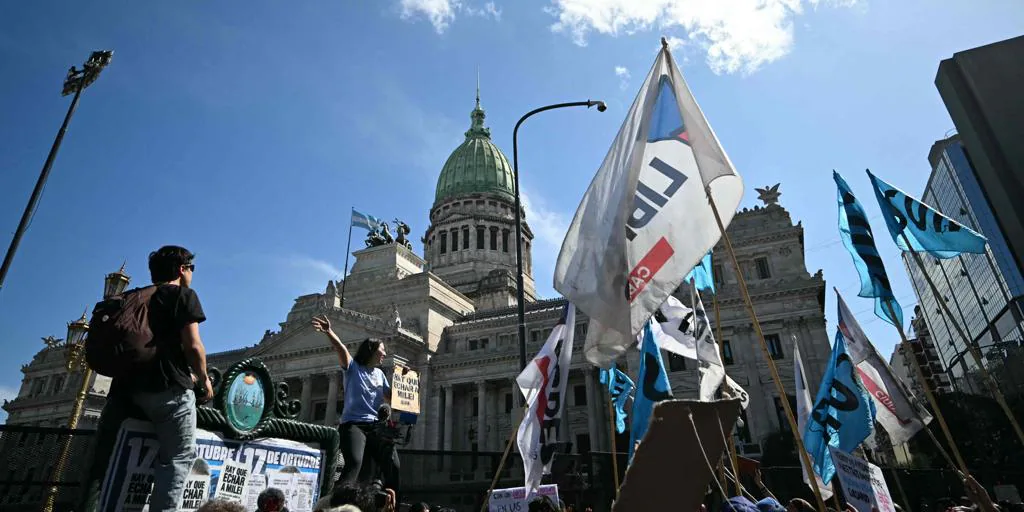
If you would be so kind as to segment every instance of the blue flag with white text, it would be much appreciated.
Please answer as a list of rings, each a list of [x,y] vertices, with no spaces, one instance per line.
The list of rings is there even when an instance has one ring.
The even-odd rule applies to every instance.
[[[629,456],[631,461],[636,442],[642,440],[649,426],[652,412],[656,403],[673,397],[670,384],[664,366],[659,347],[655,341],[651,325],[652,319],[644,326],[641,335],[641,357],[638,378],[639,386],[635,393],[633,404]]]
[[[713,293],[716,293],[712,266],[712,254],[710,250],[695,267],[690,272],[684,279],[684,282],[694,281],[698,290],[709,290]]]
[[[902,329],[903,321],[902,309],[895,298],[882,260],[876,248],[875,241],[866,213],[852,192],[849,186],[839,173],[832,171],[837,187],[839,218],[838,224],[841,238],[853,260],[861,281],[860,297],[875,298],[875,306],[874,311],[877,316]]]
[[[616,425],[616,432],[622,434],[625,430],[625,421],[626,417],[625,406],[627,400],[635,388],[633,381],[624,373],[617,369],[614,362],[610,369],[600,369],[600,382],[605,385],[609,393],[614,410]]]
[[[844,337],[841,330],[837,329],[831,357],[812,409],[803,433],[804,445],[811,458],[815,471],[827,485],[836,473],[828,446],[833,446],[850,453],[871,434],[876,414],[875,404],[860,381],[856,368],[846,350]]]
[[[351,226],[358,227],[373,231],[379,228],[384,222],[382,219],[371,216],[352,209],[351,222]]]
[[[927,252],[935,258],[946,259],[954,257],[962,253],[984,254],[986,250],[986,238],[978,233],[945,216],[936,210],[883,181],[868,171],[878,201],[890,233],[898,247],[904,251]],[[909,248],[904,238],[904,234],[910,243]]]

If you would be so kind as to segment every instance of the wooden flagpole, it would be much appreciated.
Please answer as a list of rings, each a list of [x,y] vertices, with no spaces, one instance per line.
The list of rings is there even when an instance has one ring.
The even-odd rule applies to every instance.
[[[940,408],[918,362],[911,345],[901,326],[894,325],[901,339],[901,345],[911,361],[922,388],[949,445],[956,460],[955,466],[928,427],[924,425],[924,430],[928,431],[930,436],[951,465],[958,468],[965,475],[969,475],[967,467],[952,437]],[[882,302],[890,315],[895,320],[896,315],[891,303],[883,300]]]
[[[1006,415],[1022,445],[1024,445],[1024,433],[995,381],[983,363],[978,349],[965,333],[946,303],[941,297],[938,290],[931,277],[925,268],[923,261],[919,253],[913,250],[910,242],[905,232],[901,232],[901,236],[914,260],[928,284],[936,300],[950,320],[962,341],[968,348],[974,360],[982,374],[983,379],[994,397]]]
[[[715,316],[715,320],[716,340],[719,346],[720,358],[723,364],[723,373],[727,375],[725,368],[724,343],[722,339],[720,308],[717,299],[717,290],[712,295],[713,308]],[[719,420],[721,430],[726,440],[726,444],[733,473],[737,478],[739,477],[738,466],[738,460],[735,440],[732,435],[725,435],[724,427]],[[740,495],[739,483],[737,480],[737,495]]]
[[[511,432],[503,454],[496,469],[490,485],[486,492],[480,512],[486,512],[488,504],[489,498],[495,487],[503,469],[518,431],[518,428],[513,428]],[[523,408],[523,414],[528,413],[528,406]]]
[[[775,362],[770,353],[761,327],[755,311],[740,267],[729,236],[723,223],[709,187],[705,186],[705,192],[734,268],[744,301],[760,343],[762,353],[771,373],[793,436],[795,445],[803,463],[809,474],[813,474],[814,469],[800,435],[797,423],[776,366]],[[816,484],[811,486],[816,499],[819,510],[826,510],[826,505]]]
[[[619,474],[617,460],[616,437],[616,412],[610,390],[608,391],[608,401],[610,421],[610,439],[612,466],[614,478],[615,492],[615,499],[618,499],[620,483],[619,478]],[[615,378],[609,371],[609,379]]]

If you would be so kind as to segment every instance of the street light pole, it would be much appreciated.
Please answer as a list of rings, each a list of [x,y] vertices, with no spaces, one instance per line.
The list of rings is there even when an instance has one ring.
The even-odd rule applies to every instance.
[[[603,101],[588,101],[553,104],[535,109],[522,116],[516,124],[513,133],[514,192],[517,276],[517,294],[519,353],[520,370],[525,369],[527,362],[525,318],[525,307],[522,247],[522,220],[519,178],[517,136],[519,128],[526,119],[541,112],[562,108],[584,106],[588,108],[596,106],[599,113],[608,109]]]
[[[1,290],[8,271],[21,240],[33,215],[70,121],[77,107],[82,91],[96,80],[102,70],[111,61],[112,51],[95,51],[83,66],[83,70],[76,70],[75,66],[70,69],[64,83],[62,95],[66,96],[73,93],[73,99],[44,164],[40,174],[0,268],[0,288]]]

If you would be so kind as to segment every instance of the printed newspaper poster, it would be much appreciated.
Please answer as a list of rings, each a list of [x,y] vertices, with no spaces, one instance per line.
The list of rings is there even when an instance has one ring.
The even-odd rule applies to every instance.
[[[858,510],[876,510],[880,512],[895,512],[894,504],[880,468],[837,448],[830,446],[830,450],[846,501]]]
[[[315,445],[273,438],[238,441],[226,439],[215,433],[197,429],[196,438],[196,460],[189,475],[179,510],[193,511],[210,498],[224,498],[241,503],[248,509],[255,509],[257,495],[268,487],[278,487],[285,495],[288,509],[297,512],[309,512],[319,496],[322,451]],[[149,498],[153,485],[153,469],[156,461],[159,444],[151,425],[147,422],[128,420],[122,425],[108,468],[100,500],[100,510],[119,512],[149,512]]]

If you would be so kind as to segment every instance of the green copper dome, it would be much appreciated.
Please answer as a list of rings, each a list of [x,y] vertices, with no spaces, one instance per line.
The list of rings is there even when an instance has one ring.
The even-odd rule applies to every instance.
[[[436,189],[435,206],[450,198],[482,193],[488,193],[503,196],[509,200],[514,199],[514,172],[506,157],[490,138],[490,130],[484,126],[485,113],[480,104],[478,90],[475,109],[471,112],[472,125],[465,135],[465,141],[449,156],[439,176]]]

